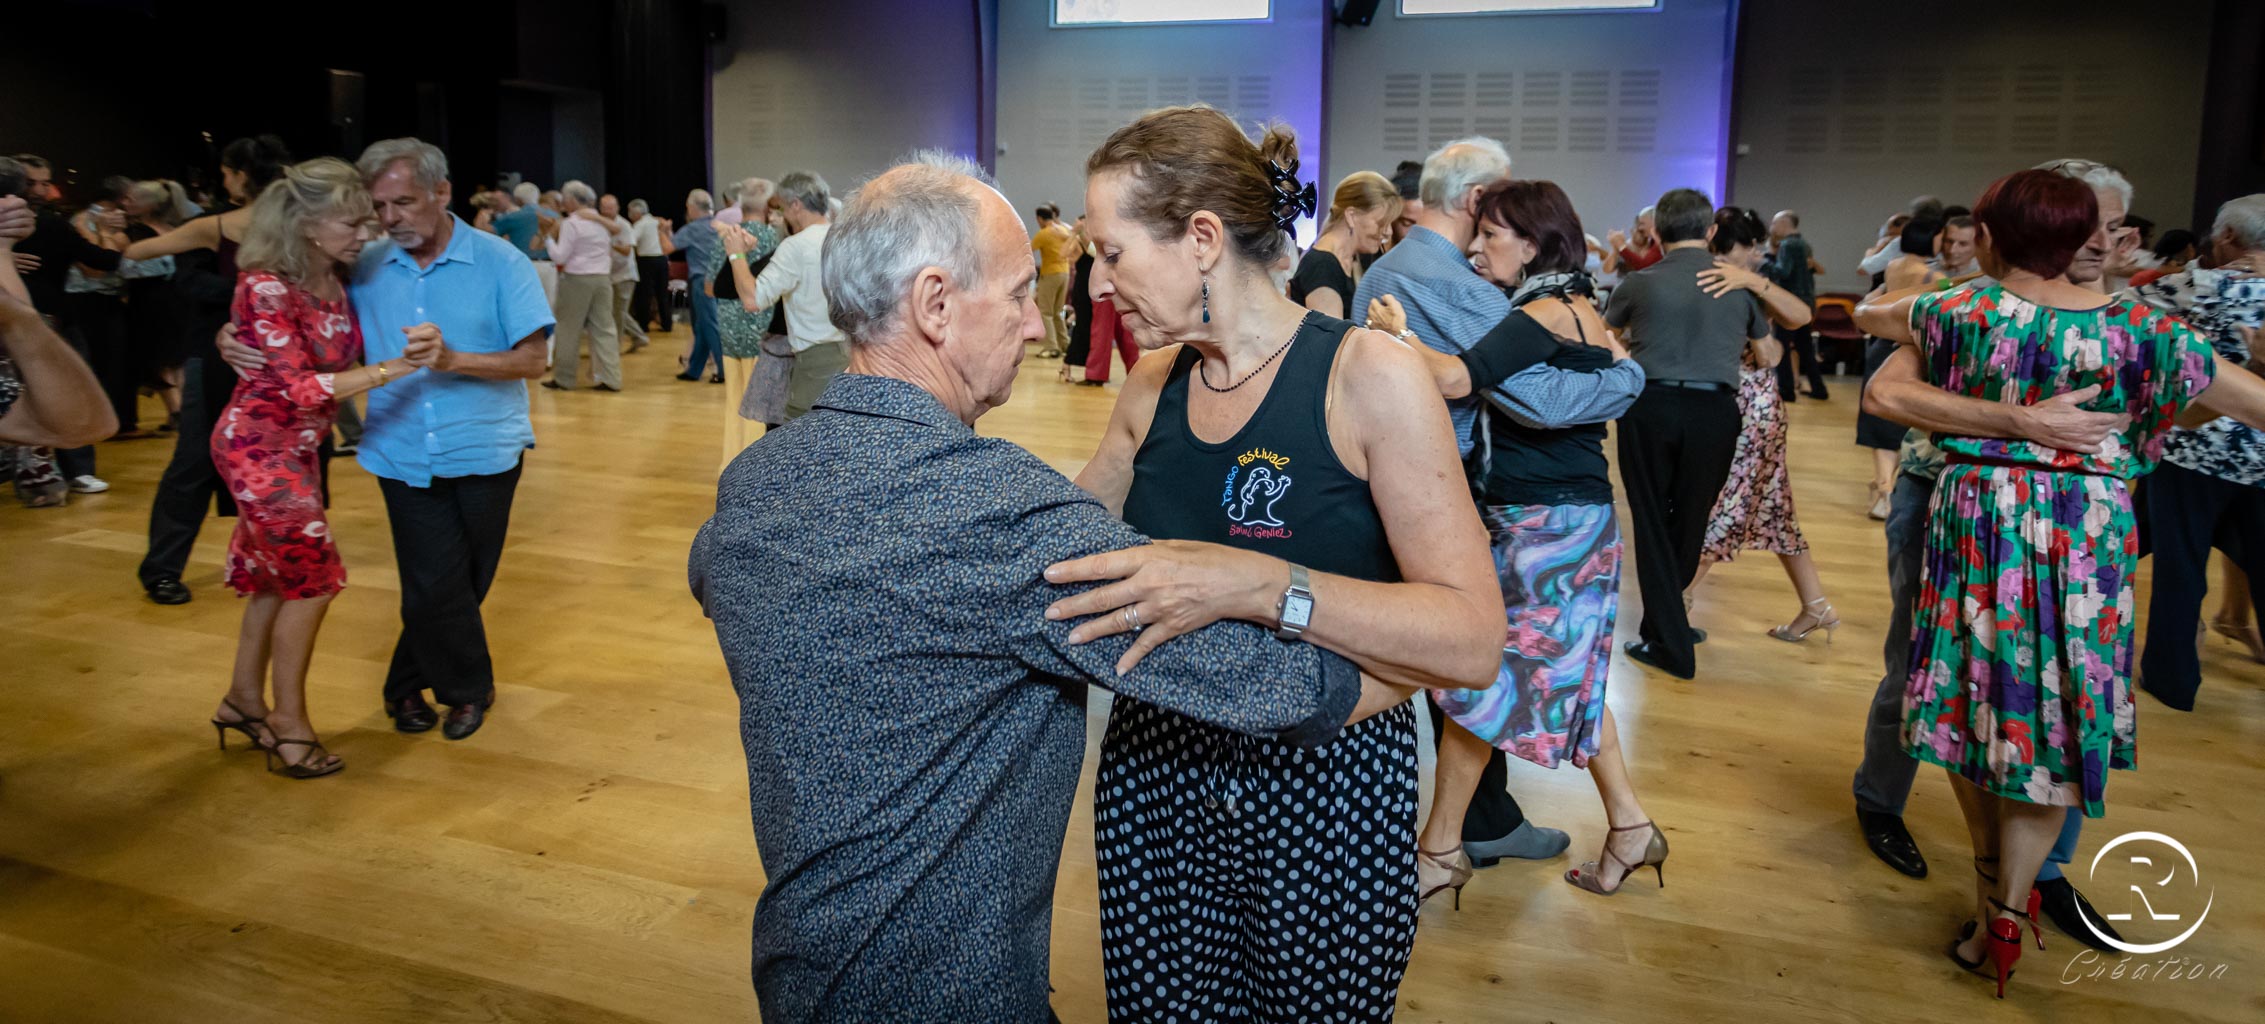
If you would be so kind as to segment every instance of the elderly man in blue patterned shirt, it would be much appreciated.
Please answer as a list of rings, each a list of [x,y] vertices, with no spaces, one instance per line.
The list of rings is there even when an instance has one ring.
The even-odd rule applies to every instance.
[[[1048,564],[1146,543],[1081,489],[1018,446],[974,432],[976,418],[1007,400],[1026,343],[1044,337],[1019,218],[972,163],[929,155],[886,172],[859,191],[827,239],[822,274],[831,320],[851,338],[851,362],[808,414],[749,447],[729,468],[691,554],[691,584],[714,623],[741,703],[754,829],[768,882],[753,922],[753,978],[765,1021],[1046,1021],[1052,887],[1085,745],[1087,682],[1250,734],[1320,746],[1350,718],[1385,708],[1407,694],[1364,678],[1348,660],[1246,623],[1220,623],[1166,642],[1121,676],[1115,669],[1136,631],[1073,645],[1070,621],[1048,621],[1046,606],[1071,592],[1042,578]]]

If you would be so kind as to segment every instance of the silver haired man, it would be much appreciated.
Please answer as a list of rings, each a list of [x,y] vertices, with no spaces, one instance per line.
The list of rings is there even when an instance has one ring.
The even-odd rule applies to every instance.
[[[741,226],[721,225],[715,228],[724,245],[728,272],[733,273],[745,308],[759,310],[784,301],[789,344],[795,355],[784,416],[788,422],[808,413],[829,382],[849,364],[848,338],[832,317],[826,288],[821,283],[824,243],[830,231],[831,195],[826,181],[813,172],[788,173],[777,183],[772,202],[780,211],[791,236],[779,244],[761,275],[749,280],[746,259],[758,246],[753,236]]]
[[[770,881],[753,915],[753,975],[764,1021],[1046,1022],[1053,883],[1085,745],[1085,684],[1101,685],[1251,735],[1313,746],[1332,740],[1368,691],[1352,663],[1310,644],[1282,644],[1260,625],[1225,622],[1168,640],[1122,677],[1113,670],[1134,633],[1072,645],[1070,621],[1048,621],[1046,605],[1072,591],[1043,581],[1048,564],[1146,542],[1073,483],[1012,442],[976,435],[975,420],[1007,401],[1026,345],[1044,337],[1021,220],[972,163],[930,155],[885,172],[854,195],[828,243],[822,275],[832,326],[849,337],[849,368],[826,387],[813,412],[740,455],[720,481],[716,515],[700,530],[690,557],[691,586],[713,621],[738,694],[758,852]],[[887,536],[888,544],[842,543],[856,536]],[[1374,701],[1388,703],[1396,691],[1375,683]]]
[[[551,390],[573,390],[579,378],[580,351],[584,337],[589,338],[594,387],[601,392],[618,392],[622,387],[619,338],[615,321],[612,276],[615,221],[597,213],[597,193],[585,183],[575,179],[561,185],[563,214],[549,250],[560,275],[554,307],[558,326],[553,353],[553,373],[542,385]]]

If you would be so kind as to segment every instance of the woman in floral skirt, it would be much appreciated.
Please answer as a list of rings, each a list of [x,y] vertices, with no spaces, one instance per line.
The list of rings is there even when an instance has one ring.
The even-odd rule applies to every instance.
[[[1507,181],[1488,186],[1477,198],[1477,269],[1512,292],[1513,312],[1460,358],[1415,343],[1446,397],[1488,396],[1473,438],[1479,444],[1475,483],[1506,608],[1507,630],[1495,684],[1482,690],[1432,690],[1442,717],[1433,804],[1419,839],[1418,871],[1423,897],[1459,890],[1472,874],[1460,840],[1466,812],[1493,747],[1549,769],[1567,761],[1590,772],[1609,825],[1597,859],[1565,873],[1564,880],[1588,892],[1611,896],[1634,870],[1651,866],[1663,886],[1667,841],[1640,804],[1622,756],[1615,719],[1606,702],[1623,551],[1603,445],[1608,421],[1620,415],[1643,389],[1644,375],[1602,321],[1586,271],[1586,239],[1567,194],[1549,181]],[[1536,365],[1614,377],[1598,390],[1604,401],[1551,418],[1563,425],[1539,425],[1528,406],[1512,417],[1499,385]],[[1397,298],[1384,296],[1367,312],[1372,326],[1398,335],[1407,323]]]
[[[1936,433],[1948,461],[1933,501],[1913,633],[1912,673],[1905,697],[1905,741],[1914,758],[1945,766],[1971,831],[1978,879],[1975,914],[1946,953],[1962,967],[2004,981],[2021,955],[2022,928],[2036,929],[2031,886],[2072,805],[2101,816],[2108,770],[2135,767],[2135,710],[2130,691],[2137,542],[2128,482],[2154,468],[2174,422],[2199,422],[2223,412],[2253,425],[2265,422],[2265,383],[2243,372],[2225,372],[2206,341],[2171,317],[2127,299],[2106,299],[2067,280],[2068,267],[2101,230],[2097,202],[2085,184],[2049,171],[2023,171],[1995,182],[1976,204],[1982,265],[1993,283],[1948,291],[1882,296],[1860,310],[1867,330],[1905,345],[1885,364],[1865,398],[1872,411]],[[2029,406],[2063,394],[2084,395],[2086,409],[2128,414],[2130,425],[2090,453],[2018,441],[2010,423]],[[1988,437],[1967,424],[2006,422]]]
[[[1803,605],[1790,623],[1772,628],[1768,635],[1787,642],[1801,642],[1818,629],[1826,630],[1828,643],[1841,621],[1824,593],[1821,579],[1795,518],[1787,455],[1788,416],[1775,386],[1773,368],[1759,364],[1748,350],[1738,395],[1742,424],[1728,478],[1709,518],[1698,574],[1686,592],[1686,607],[1714,563],[1731,560],[1740,550],[1764,550],[1777,554]],[[1701,286],[1717,297],[1742,288],[1754,292],[1774,322],[1791,329],[1806,326],[1812,315],[1807,303],[1783,288],[1771,288],[1758,272],[1768,231],[1753,210],[1726,206],[1716,213],[1716,231],[1709,242],[1718,266],[1700,275]]]

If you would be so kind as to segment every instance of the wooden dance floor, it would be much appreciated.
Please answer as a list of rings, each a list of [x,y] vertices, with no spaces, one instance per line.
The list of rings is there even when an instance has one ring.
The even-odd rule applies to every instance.
[[[153,486],[173,442],[148,439],[100,446],[109,491],[54,510],[0,509],[0,1022],[752,1021],[748,918],[764,882],[751,836],[734,698],[712,633],[684,583],[687,545],[712,508],[724,389],[670,380],[683,331],[626,360],[626,393],[532,391],[537,434],[487,618],[501,684],[490,723],[467,742],[393,733],[378,691],[398,625],[396,576],[379,488],[349,459],[337,463],[333,525],[351,580],[324,629],[309,688],[315,723],[349,767],[341,776],[303,783],[268,774],[242,745],[218,754],[205,721],[226,686],[240,609],[218,580],[228,524],[208,522],[189,571],[194,604],[160,608],[136,583]],[[2085,977],[2078,944],[2047,927],[2048,952],[2029,949],[2004,1003],[1940,952],[1970,905],[1969,847],[1946,781],[1923,771],[1908,815],[1934,873],[1912,882],[1872,858],[1852,822],[1850,786],[1888,614],[1881,528],[1863,515],[1868,456],[1851,445],[1857,386],[1841,379],[1830,402],[1795,405],[1792,460],[1803,525],[1846,628],[1795,647],[1763,635],[1799,604],[1774,558],[1751,554],[1713,574],[1694,615],[1712,633],[1697,682],[1675,681],[1620,659],[1610,687],[1635,783],[1671,841],[1678,882],[1662,891],[1646,875],[1611,900],[1574,891],[1558,875],[1596,853],[1605,822],[1586,774],[1512,762],[1512,786],[1535,819],[1573,832],[1569,857],[1481,871],[1455,909],[1427,907],[1401,1003],[1401,1021],[2256,1021],[2265,1018],[2265,859],[2249,830],[2265,818],[2265,670],[2213,636],[2199,712],[2183,715],[2141,697],[2141,772],[2118,774],[2069,874],[2083,887],[2092,855],[2117,834],[2150,829],[2192,849],[2215,909],[2175,956],[2224,972],[2198,979]],[[1053,923],[1055,1006],[1072,1023],[1103,1020],[1088,763],[1061,865]],[[1070,388],[1033,360],[1010,403],[981,424],[1072,473],[1089,454],[1117,390]],[[2136,897],[2097,883],[2089,893],[2105,910],[2140,910]],[[1638,608],[1631,574],[1619,629],[1632,633]]]

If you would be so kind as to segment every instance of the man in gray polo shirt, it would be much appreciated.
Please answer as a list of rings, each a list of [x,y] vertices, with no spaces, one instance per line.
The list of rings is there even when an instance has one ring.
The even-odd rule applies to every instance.
[[[1727,476],[1742,421],[1735,397],[1746,347],[1772,344],[1771,323],[1753,292],[1740,289],[1712,298],[1699,285],[1696,275],[1715,266],[1707,245],[1714,232],[1714,210],[1708,197],[1691,189],[1667,192],[1656,205],[1655,222],[1665,253],[1657,263],[1628,275],[1612,296],[1605,314],[1647,376],[1646,389],[1618,422],[1618,464],[1634,524],[1631,535],[1645,613],[1638,640],[1625,647],[1630,658],[1688,680],[1695,674],[1695,642],[1681,597],[1697,570],[1706,524]]]

